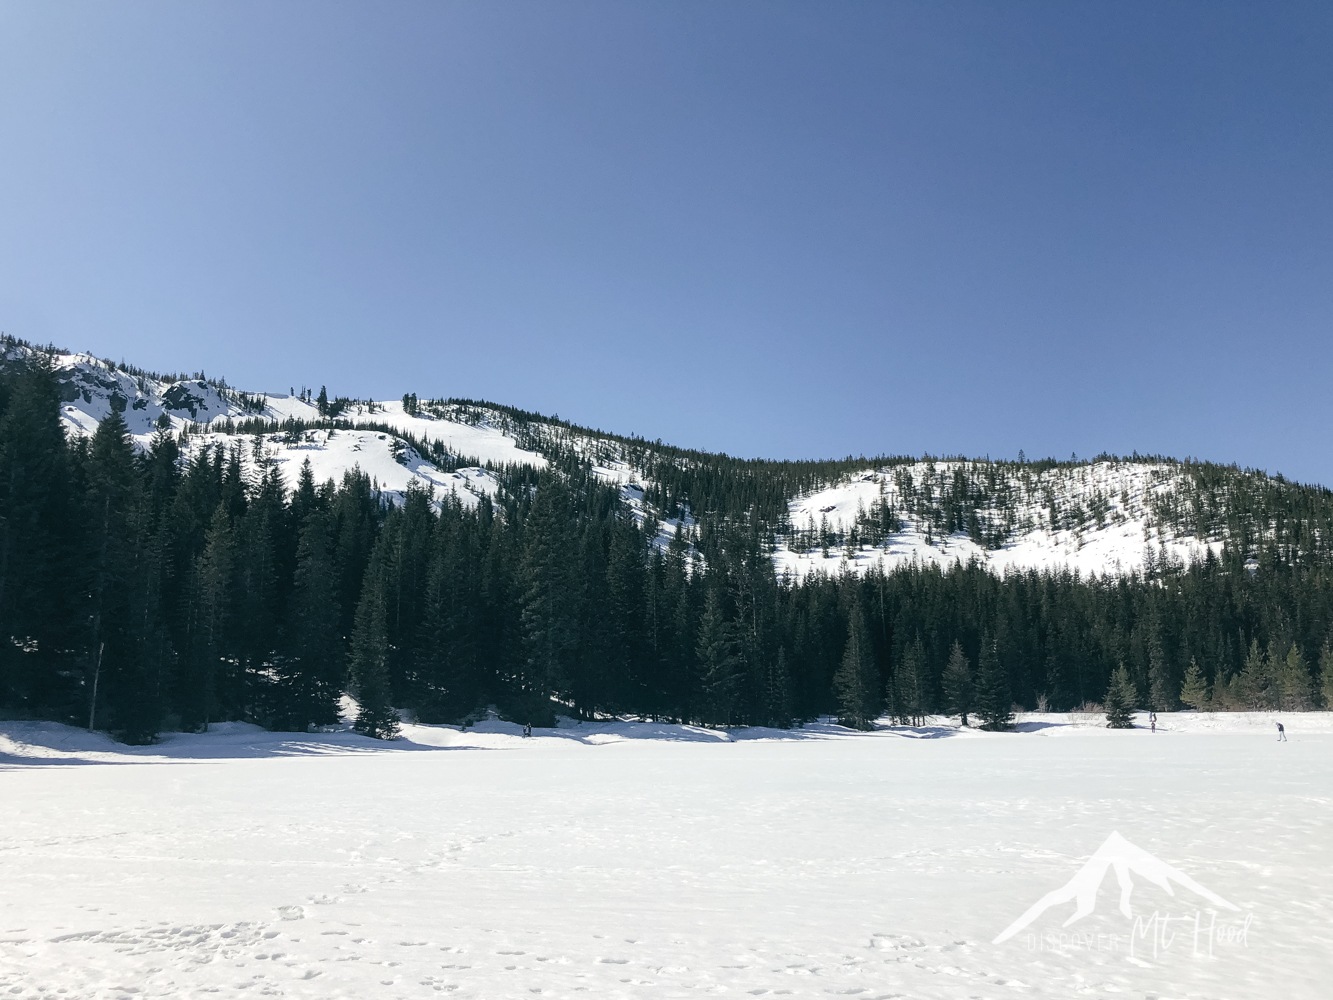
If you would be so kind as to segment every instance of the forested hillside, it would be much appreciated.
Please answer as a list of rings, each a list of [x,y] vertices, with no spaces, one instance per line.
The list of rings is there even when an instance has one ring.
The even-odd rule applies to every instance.
[[[406,397],[392,405],[294,391],[288,398],[242,393],[218,382],[58,361],[58,354],[7,339],[0,353],[0,712],[91,725],[132,741],[236,718],[291,730],[333,722],[344,691],[359,699],[364,732],[392,735],[396,707],[428,721],[462,721],[491,705],[518,722],[612,713],[723,725],[788,725],[829,711],[860,727],[886,711],[901,720],[959,710],[1001,727],[1013,705],[1061,710],[1103,698],[1115,667],[1124,664],[1143,706],[1301,709],[1327,703],[1333,681],[1330,492],[1228,467],[1158,458],[1057,463],[876,458],[809,463],[738,460],[590,430],[491,404]]]

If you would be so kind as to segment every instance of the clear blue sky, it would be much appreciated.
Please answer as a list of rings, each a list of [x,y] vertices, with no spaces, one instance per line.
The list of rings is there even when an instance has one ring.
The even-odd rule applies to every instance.
[[[242,387],[278,391],[305,384],[355,396],[446,395],[486,398],[613,430],[747,456],[816,457],[888,452],[1007,456],[1153,452],[1237,462],[1333,485],[1333,3],[1219,2],[593,2],[66,2],[0,2],[0,330],[162,370],[205,370]]]

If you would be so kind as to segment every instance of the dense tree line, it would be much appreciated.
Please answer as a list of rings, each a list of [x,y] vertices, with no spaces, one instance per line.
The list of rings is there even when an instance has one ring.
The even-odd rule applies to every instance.
[[[1103,699],[1119,670],[1116,696],[1146,707],[1308,708],[1325,704],[1333,674],[1333,596],[1317,491],[1295,495],[1254,482],[1213,483],[1204,469],[1180,516],[1224,517],[1240,543],[1193,567],[1154,566],[1147,575],[1104,580],[1035,572],[998,578],[978,565],[791,580],[775,577],[771,555],[781,521],[764,498],[836,470],[777,467],[768,485],[755,463],[729,493],[722,457],[687,487],[717,500],[718,512],[693,506],[699,520],[659,544],[661,524],[634,519],[616,488],[595,475],[587,448],[550,447],[551,468],[500,468],[498,493],[470,505],[415,489],[392,505],[356,470],[336,482],[316,483],[306,466],[292,491],[268,462],[242,462],[241,447],[182,443],[165,427],[140,451],[114,412],[89,439],[66,440],[60,425],[56,375],[39,358],[0,370],[0,710],[12,715],[59,719],[147,742],[165,728],[195,729],[226,719],[299,730],[335,722],[342,693],[358,697],[363,732],[391,736],[402,707],[426,721],[463,721],[492,705],[508,718],[540,725],[562,712],[587,719],[612,714],[720,725],[787,725],[830,713],[861,727],[886,712],[907,724],[946,710],[1001,729],[1016,706],[1062,710]],[[1222,495],[1259,512],[1285,503],[1288,515],[1259,536],[1225,507]]]

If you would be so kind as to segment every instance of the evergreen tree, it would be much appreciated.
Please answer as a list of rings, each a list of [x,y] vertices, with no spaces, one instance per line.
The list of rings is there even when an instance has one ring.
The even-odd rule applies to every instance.
[[[698,673],[695,657],[697,638],[700,631],[695,612],[695,587],[691,585],[689,552],[682,528],[678,528],[669,547],[663,570],[662,602],[666,618],[662,654],[664,665],[662,681],[672,716],[682,720],[694,717],[695,711],[692,702],[698,697],[695,682]]]
[[[880,706],[878,679],[869,632],[865,624],[864,613],[858,596],[853,602],[849,618],[847,639],[840,667],[834,676],[833,681],[840,723],[853,729],[870,730],[879,714]]]
[[[523,660],[515,685],[515,712],[529,723],[549,725],[554,721],[549,702],[552,694],[567,688],[577,636],[577,591],[569,557],[573,547],[571,503],[567,487],[560,477],[545,472],[537,484],[535,496],[524,524],[525,542],[520,569]]]
[[[106,724],[120,740],[134,745],[155,742],[165,714],[169,684],[176,656],[165,619],[163,593],[167,532],[154,529],[149,495],[141,490],[131,516],[135,555],[125,595],[126,618],[118,624],[125,650],[115,673],[108,673],[109,684],[105,696]]]
[[[1312,707],[1314,691],[1308,663],[1299,647],[1292,643],[1282,661],[1278,678],[1279,706],[1283,711],[1307,711]]]
[[[1113,674],[1105,699],[1105,709],[1108,728],[1133,728],[1133,715],[1138,696],[1128,672],[1122,662]]]
[[[790,700],[790,671],[788,666],[785,647],[779,646],[776,656],[767,662],[767,671],[764,710],[761,725],[778,728],[789,728],[792,723],[792,714]]]
[[[272,724],[270,683],[283,645],[283,626],[286,615],[287,581],[291,580],[287,557],[288,535],[283,482],[280,472],[275,466],[263,469],[249,497],[244,514],[239,522],[236,569],[238,589],[235,596],[235,608],[244,627],[236,629],[236,644],[241,660],[236,676],[237,685],[229,696],[236,700],[233,710],[236,717],[266,725]]]
[[[1209,698],[1206,679],[1201,669],[1195,660],[1191,659],[1182,684],[1179,700],[1182,704],[1197,710],[1205,710],[1209,704]]]
[[[917,726],[924,724],[926,696],[925,691],[928,682],[926,658],[920,634],[918,633],[911,644],[905,648],[900,665],[899,674],[900,721],[908,725]]]
[[[360,708],[353,727],[358,732],[376,739],[390,740],[399,736],[399,722],[391,703],[388,663],[390,653],[385,594],[386,584],[382,553],[378,550],[368,566],[357,609],[349,657],[351,684]]]
[[[480,559],[481,565],[476,642],[478,662],[484,672],[481,677],[483,692],[495,700],[504,700],[524,671],[521,595],[517,569],[522,557],[516,533],[508,528],[509,518],[517,519],[517,514],[506,511],[504,516],[492,511],[484,499],[479,505],[478,532],[484,543]]]
[[[322,506],[314,479],[312,466],[309,458],[305,458],[299,471],[297,485],[292,495],[289,507],[290,519],[299,532],[315,508]]]
[[[983,633],[977,675],[975,697],[976,713],[981,722],[981,728],[992,731],[1008,730],[1013,724],[1013,701],[1008,674],[1000,660],[996,643]]]
[[[380,528],[383,512],[379,497],[373,489],[370,478],[357,467],[345,472],[332,506],[335,563],[339,576],[337,590],[341,604],[341,635],[350,635],[354,625],[354,617],[371,552]]]
[[[377,542],[383,554],[385,576],[387,625],[391,646],[389,669],[391,697],[398,704],[418,703],[424,693],[422,680],[416,673],[421,660],[419,645],[423,637],[422,627],[433,535],[438,518],[432,515],[432,492],[418,483],[410,483],[404,495],[403,503],[389,512]]]
[[[143,676],[144,665],[131,618],[131,596],[145,535],[133,447],[123,418],[114,409],[99,425],[90,444],[86,466],[89,557],[85,564],[89,622],[86,659],[89,728],[100,725],[134,742],[148,742],[155,736],[162,708],[154,696],[159,688]]]
[[[1233,678],[1231,686],[1231,697],[1238,707],[1249,710],[1263,710],[1276,707],[1272,664],[1257,640],[1253,640],[1241,671]]]
[[[705,725],[724,726],[733,724],[742,662],[733,624],[726,617],[721,594],[717,586],[711,586],[706,592],[698,633],[697,658],[699,673],[699,689],[697,699],[698,721]]]
[[[80,531],[71,529],[71,465],[59,419],[58,397],[49,365],[35,364],[0,382],[0,705],[28,714],[66,716],[82,698],[72,678],[83,675],[71,660],[81,631],[68,580],[79,556]]]
[[[345,669],[345,656],[340,631],[339,604],[335,590],[337,580],[333,561],[331,532],[328,517],[317,509],[311,509],[300,531],[295,571],[287,653],[279,671],[279,697],[274,725],[302,732],[312,726],[336,723]]]
[[[949,659],[946,665],[942,681],[947,707],[950,711],[960,716],[961,727],[968,727],[968,716],[972,709],[974,693],[971,666],[959,641],[954,641],[951,647]]]
[[[1319,659],[1319,665],[1321,680],[1321,687],[1325,708],[1333,711],[1333,646],[1327,638],[1321,647]]]
[[[419,716],[425,721],[455,721],[480,703],[483,682],[477,656],[482,609],[480,588],[482,574],[478,519],[464,512],[455,496],[442,507],[429,567],[419,652],[419,672],[423,689],[421,704],[416,705]]]
[[[1175,691],[1179,689],[1172,679],[1166,654],[1160,643],[1160,636],[1150,647],[1148,673],[1150,699],[1149,706],[1152,711],[1172,711],[1176,706]]]
[[[237,548],[229,515],[224,505],[218,504],[207,531],[203,548],[194,567],[190,661],[180,704],[184,724],[189,728],[205,729],[213,719],[230,717],[238,699],[239,679],[236,675],[238,655],[235,643],[236,622],[235,601],[237,590]]]
[[[605,618],[609,629],[610,649],[606,666],[610,674],[610,688],[618,697],[615,710],[659,717],[662,711],[662,700],[649,670],[649,659],[644,636],[647,571],[643,540],[629,519],[620,517],[612,506],[608,526],[610,535],[606,560],[606,605],[599,611]]]

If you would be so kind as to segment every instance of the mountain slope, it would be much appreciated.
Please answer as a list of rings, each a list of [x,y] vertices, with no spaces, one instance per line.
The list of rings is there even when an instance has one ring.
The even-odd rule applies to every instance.
[[[65,351],[42,351],[12,339],[0,343],[0,364],[20,364],[43,356],[56,371],[67,434],[88,437],[112,410],[120,412],[141,449],[163,430],[180,438],[184,454],[237,445],[248,469],[277,465],[290,490],[307,459],[318,482],[359,467],[390,500],[401,500],[412,483],[472,505],[480,495],[494,496],[506,475],[581,462],[621,490],[621,500],[640,521],[662,523],[664,546],[679,525],[749,521],[772,538],[775,570],[799,578],[814,572],[834,574],[913,564],[942,566],[975,562],[996,573],[1035,570],[1119,577],[1217,557],[1226,543],[1241,547],[1256,567],[1267,549],[1277,558],[1323,558],[1330,538],[1330,493],[1230,467],[1152,459],[1025,463],[894,458],[799,463],[745,462],[581,428],[507,407],[468,401],[336,400],[321,408],[309,392],[282,394],[241,391],[201,375],[167,377]]]

